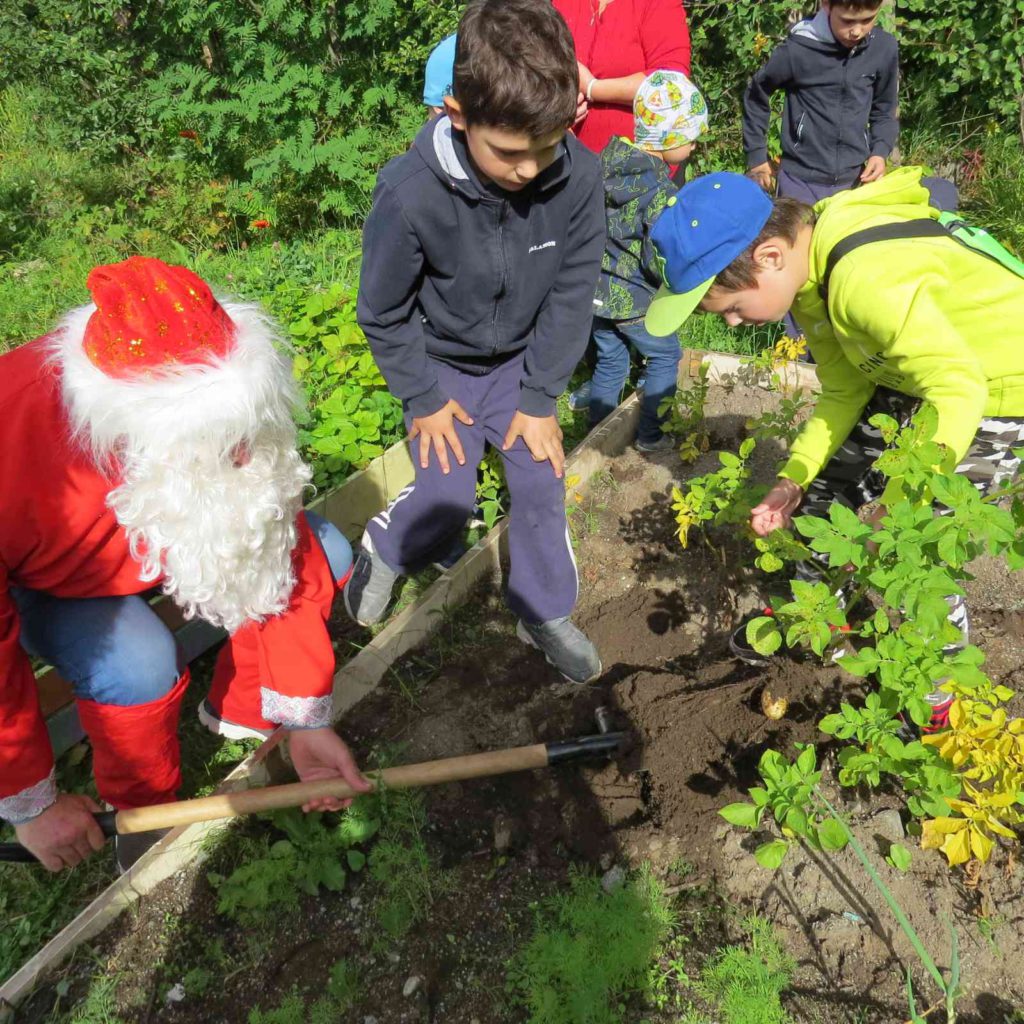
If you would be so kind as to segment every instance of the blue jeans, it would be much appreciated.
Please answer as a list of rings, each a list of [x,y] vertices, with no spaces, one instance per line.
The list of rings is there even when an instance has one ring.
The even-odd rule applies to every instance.
[[[71,686],[76,697],[107,705],[132,706],[151,702],[169,693],[184,669],[173,634],[141,595],[82,598],[65,598],[14,586],[10,591],[20,614],[20,645],[30,654],[43,659],[55,667]],[[352,563],[352,552],[348,541],[335,526],[319,516],[307,512],[307,518],[322,547],[337,581],[344,577]]]
[[[655,337],[646,330],[643,319],[616,321],[594,316],[591,336],[596,352],[596,363],[591,384],[590,423],[593,427],[611,413],[619,403],[630,368],[630,344],[647,359],[646,383],[641,403],[637,440],[646,443],[657,441],[662,435],[662,418],[658,414],[658,407],[664,399],[675,395],[681,351],[677,336]]]

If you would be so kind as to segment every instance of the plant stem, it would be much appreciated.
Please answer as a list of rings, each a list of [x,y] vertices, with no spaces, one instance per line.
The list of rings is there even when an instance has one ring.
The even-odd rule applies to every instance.
[[[890,910],[925,967],[931,975],[946,998],[948,1007],[950,991],[939,969],[923,944],[918,934],[891,892],[872,864],[847,823],[816,786],[813,791],[816,798],[822,802],[832,816],[845,831],[849,844],[867,872],[872,881],[885,900]],[[950,1017],[950,1024],[954,1018]]]

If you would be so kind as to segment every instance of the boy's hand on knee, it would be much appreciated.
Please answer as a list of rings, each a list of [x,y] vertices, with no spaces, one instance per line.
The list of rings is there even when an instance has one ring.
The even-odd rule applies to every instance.
[[[444,475],[451,471],[447,449],[449,445],[459,465],[465,465],[465,455],[455,429],[455,419],[466,425],[472,425],[474,421],[457,401],[450,399],[440,410],[428,416],[413,418],[409,436],[410,440],[420,437],[419,452],[419,461],[422,469],[428,469],[431,447],[436,453],[438,461]]]
[[[763,188],[766,192],[771,192],[773,188],[773,177],[771,163],[766,161],[749,169],[747,173],[750,178]]]
[[[554,415],[543,417],[530,416],[518,410],[513,417],[502,446],[502,451],[508,451],[518,438],[522,438],[535,461],[550,461],[557,478],[563,477],[565,457],[562,443],[563,433]]]
[[[105,838],[94,815],[102,810],[89,796],[61,793],[53,804],[33,819],[14,828],[18,841],[39,859],[48,871],[55,872],[67,867],[73,867],[89,856],[93,851],[103,849]]]
[[[790,527],[792,522],[792,513],[799,507],[805,493],[801,487],[789,479],[781,478],[758,505],[751,510],[751,527],[758,536],[766,536],[776,529]]]
[[[886,171],[886,162],[883,157],[875,155],[868,158],[860,177],[861,183],[869,183],[878,180],[884,176]]]

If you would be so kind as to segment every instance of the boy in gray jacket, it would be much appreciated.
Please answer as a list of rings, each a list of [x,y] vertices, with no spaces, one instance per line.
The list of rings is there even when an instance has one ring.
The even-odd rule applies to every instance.
[[[773,179],[766,146],[771,94],[782,88],[786,95],[782,125],[782,160],[779,172],[778,196],[789,196],[811,204],[860,183],[875,181],[885,174],[886,160],[898,138],[898,44],[894,37],[876,26],[883,0],[824,0],[816,17],[798,23],[762,69],[752,77],[744,97],[743,136],[750,176],[770,192]]]
[[[599,160],[566,131],[577,113],[578,71],[571,33],[549,0],[474,0],[466,6],[457,35],[453,95],[444,96],[446,114],[426,123],[409,150],[381,170],[366,226],[356,315],[390,390],[403,404],[416,472],[415,482],[368,523],[344,598],[349,615],[366,626],[384,619],[396,579],[423,564],[464,525],[475,501],[476,470],[487,442],[502,452],[510,495],[508,602],[519,619],[517,633],[572,682],[586,683],[602,672],[594,645],[569,619],[577,598],[578,579],[565,516],[562,436],[554,407],[586,345],[606,230]]]

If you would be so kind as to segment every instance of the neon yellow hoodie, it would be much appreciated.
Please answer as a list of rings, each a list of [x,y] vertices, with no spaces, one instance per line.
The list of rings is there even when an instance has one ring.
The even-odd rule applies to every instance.
[[[826,199],[816,205],[817,220],[811,237],[809,280],[796,296],[793,312],[815,360],[822,391],[814,412],[800,432],[779,475],[806,487],[840,446],[858,420],[877,385],[930,401],[939,413],[935,440],[949,446],[958,462],[964,457],[984,416],[1024,416],[1024,280],[987,258],[972,252],[957,241],[940,237],[885,241],[862,246],[838,261],[829,283],[829,317],[818,292],[828,254],[842,238],[872,225],[939,215],[928,203],[928,193],[920,183],[921,168],[894,170],[879,181]]]

